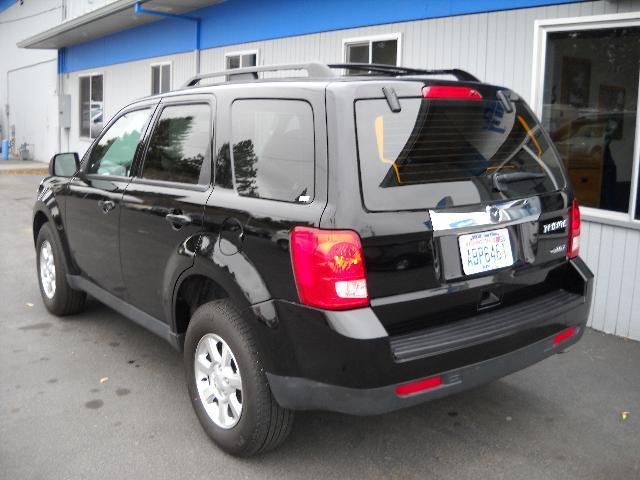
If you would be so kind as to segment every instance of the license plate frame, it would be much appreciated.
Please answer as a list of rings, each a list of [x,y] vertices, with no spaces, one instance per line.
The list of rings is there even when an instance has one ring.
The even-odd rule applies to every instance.
[[[458,244],[464,275],[470,275],[483,274],[512,266],[514,262],[509,230],[506,228],[497,229],[461,235],[458,238]]]

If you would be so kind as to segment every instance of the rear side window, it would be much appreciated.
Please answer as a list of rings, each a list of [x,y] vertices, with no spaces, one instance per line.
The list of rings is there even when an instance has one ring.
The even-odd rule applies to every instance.
[[[232,107],[232,149],[235,185],[239,195],[292,202],[308,203],[312,201],[314,193],[314,139],[313,116],[311,106],[306,102],[298,100],[251,100],[236,100]]]
[[[209,169],[203,167],[210,157],[211,141],[211,110],[208,104],[169,105],[163,109],[150,139],[143,167],[142,177],[148,179],[194,184],[206,184],[210,182],[207,173]]]
[[[491,100],[473,101],[451,100],[425,100],[416,98],[401,100],[401,112],[392,114],[385,100],[363,100],[355,102],[356,121],[362,188],[366,207],[371,210],[406,210],[426,208],[440,208],[519,198],[557,190],[565,185],[560,163],[550,141],[523,101],[516,101],[511,112],[507,112],[499,101]]]

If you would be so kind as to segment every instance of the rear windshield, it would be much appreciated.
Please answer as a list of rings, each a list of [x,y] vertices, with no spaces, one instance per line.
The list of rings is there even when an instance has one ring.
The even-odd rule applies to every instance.
[[[378,211],[440,208],[519,198],[562,189],[565,183],[559,160],[546,135],[524,102],[513,102],[512,112],[507,112],[500,101],[425,100],[418,98],[400,99],[401,111],[393,114],[385,100],[360,100],[355,103],[356,124],[362,187],[366,209]]]

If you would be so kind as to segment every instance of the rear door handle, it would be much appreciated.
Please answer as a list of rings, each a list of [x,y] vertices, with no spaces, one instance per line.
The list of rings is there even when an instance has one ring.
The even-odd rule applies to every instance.
[[[115,208],[115,202],[114,202],[110,200],[100,200],[99,202],[98,200],[98,205],[104,214],[108,213]]]
[[[174,229],[179,229],[183,226],[192,223],[192,218],[187,215],[174,213],[170,213],[165,216],[166,221],[170,223]]]

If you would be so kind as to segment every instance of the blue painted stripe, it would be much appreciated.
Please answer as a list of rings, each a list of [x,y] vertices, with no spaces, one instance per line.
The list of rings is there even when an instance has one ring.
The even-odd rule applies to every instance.
[[[394,0],[391,7],[388,1],[354,0],[330,0],[316,1],[284,0],[267,2],[263,0],[228,0],[188,14],[202,18],[201,48],[205,49],[242,43],[365,26],[424,19],[565,3],[573,3],[585,0],[494,0],[488,1],[466,0],[422,0]],[[64,58],[60,65],[60,72],[64,73],[194,50],[196,43],[196,28],[194,22],[176,19],[166,19],[106,36],[95,40],[65,48]]]
[[[0,0],[0,13],[7,9],[16,3],[17,0]]]

